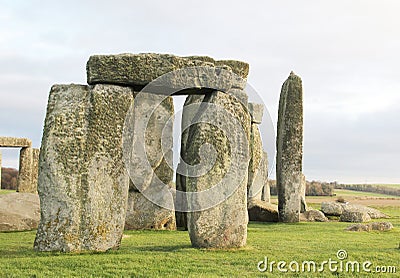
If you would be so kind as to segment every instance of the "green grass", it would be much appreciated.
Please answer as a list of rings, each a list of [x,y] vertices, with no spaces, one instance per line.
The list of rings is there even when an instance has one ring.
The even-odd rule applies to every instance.
[[[389,220],[396,226],[391,232],[347,232],[343,230],[350,224],[336,222],[320,223],[277,224],[265,223],[250,223],[248,230],[248,243],[245,248],[229,250],[214,250],[196,249],[191,247],[188,233],[183,231],[127,231],[119,250],[100,253],[66,254],[60,253],[39,253],[32,250],[35,231],[26,232],[0,233],[0,277],[217,277],[221,276],[232,277],[280,277],[280,273],[276,269],[272,274],[268,272],[260,273],[257,269],[257,263],[267,256],[269,260],[289,262],[295,260],[299,262],[310,260],[320,262],[330,259],[337,260],[336,253],[341,248],[348,252],[348,260],[362,262],[370,260],[374,265],[397,266],[397,272],[400,272],[399,260],[400,256],[400,209],[396,207],[387,207],[382,210],[393,217]],[[294,275],[298,277],[349,277],[344,273],[331,274],[328,270],[323,273],[304,273]],[[366,272],[354,275],[351,277],[368,277]],[[372,277],[391,277],[386,275]]]
[[[9,190],[1,189],[0,191],[0,195],[4,194],[8,194],[13,192],[17,192],[14,190]]]
[[[339,189],[335,189],[334,192],[337,196],[356,196],[363,197],[361,196],[368,197],[373,197],[392,198],[400,198],[399,196],[395,196],[383,194],[376,193],[370,192],[359,191],[351,190]]]

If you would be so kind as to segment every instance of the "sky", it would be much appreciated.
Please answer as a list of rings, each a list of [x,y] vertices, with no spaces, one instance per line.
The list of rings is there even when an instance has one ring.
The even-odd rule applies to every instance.
[[[399,1],[394,0],[280,1],[192,0],[146,1],[103,1],[99,0],[37,1],[0,0],[0,136],[29,137],[36,148],[40,145],[48,95],[52,84],[86,84],[86,63],[90,55],[151,52],[181,55],[207,55],[217,59],[243,60],[250,64],[249,83],[261,97],[276,128],[278,104],[281,86],[292,70],[302,78],[304,91],[304,151],[303,170],[308,180],[336,181],[344,183],[400,183],[399,155],[400,151],[400,32]],[[18,167],[18,150],[3,149],[3,167]],[[176,99],[177,111],[182,100]],[[272,130],[261,130],[265,135]]]

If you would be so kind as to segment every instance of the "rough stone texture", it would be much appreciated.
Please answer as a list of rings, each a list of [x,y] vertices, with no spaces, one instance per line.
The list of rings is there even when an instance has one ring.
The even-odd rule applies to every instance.
[[[19,174],[18,177],[17,191],[23,193],[37,193],[38,171],[38,167],[39,149],[27,148],[22,148],[20,152]]]
[[[288,78],[283,84],[280,97],[278,117],[277,136],[277,161],[276,168],[278,197],[279,217],[281,222],[298,222],[299,218],[301,198],[302,170],[303,142],[303,98],[302,83],[301,79],[292,72]]]
[[[11,147],[26,148],[30,148],[32,145],[32,141],[26,138],[22,138],[6,137],[0,137],[0,147]]]
[[[268,222],[278,222],[278,208],[277,206],[264,201],[256,200],[251,200],[248,207],[249,220],[251,221]]]
[[[210,88],[209,83],[218,80],[218,87],[211,87],[211,88],[225,91],[235,87],[244,88],[245,83],[235,79],[235,75],[244,79],[248,76],[249,64],[238,61],[215,61],[211,58],[207,57],[188,57],[188,58],[165,54],[144,53],[144,54],[95,55],[90,57],[87,66],[87,79],[89,84],[94,84],[103,83],[136,86],[144,86],[161,76],[177,70],[174,74],[167,79],[162,80],[163,86],[162,90],[165,91],[165,87],[177,89],[184,87],[187,88]],[[199,73],[198,69],[190,70],[191,67],[204,67]],[[185,68],[189,70],[183,72],[177,71]],[[234,73],[234,76],[229,76],[229,72]],[[221,75],[221,69],[226,69]]]
[[[389,222],[372,222],[374,223],[362,224],[356,224],[352,225],[345,229],[348,231],[368,231],[366,232],[373,231],[388,231],[393,229],[393,224]]]
[[[39,251],[52,251],[77,252],[85,250],[102,251],[119,247],[122,236],[125,219],[129,180],[122,160],[122,132],[126,114],[133,100],[133,93],[131,89],[117,86],[105,85],[91,86],[73,85],[54,85],[51,90],[49,98],[40,154],[38,191],[41,205],[41,218],[34,245],[35,249]]]
[[[327,222],[328,220],[328,219],[321,211],[312,209],[301,213],[300,216],[300,221],[315,222]]]
[[[300,213],[306,212],[308,210],[306,200],[306,179],[304,175],[302,174],[301,184],[300,189]]]
[[[343,222],[367,222],[371,220],[371,218],[368,213],[364,211],[350,210],[345,210],[340,217],[340,221]]]
[[[256,199],[261,200],[262,189],[264,185],[264,181],[262,175],[264,171],[261,167],[266,165],[261,165],[263,154],[263,150],[261,136],[259,129],[257,124],[251,124],[250,147],[250,159],[248,173],[248,199]]]
[[[262,121],[263,113],[264,109],[264,105],[263,104],[259,104],[250,102],[248,104],[248,108],[249,112],[251,115],[251,119],[252,123],[260,124]]]
[[[321,205],[321,210],[325,215],[332,216],[339,216],[343,213],[344,209],[344,205],[343,203],[335,202],[322,202]]]
[[[37,229],[40,218],[39,198],[37,194],[25,193],[12,193],[0,195],[0,232],[7,231],[21,231]]]
[[[267,180],[263,188],[261,199],[263,201],[270,203],[271,199],[270,201],[270,185],[268,180]],[[266,160],[267,162],[267,159],[266,152],[264,152]],[[267,167],[266,169],[268,169]]]
[[[167,229],[175,229],[175,214],[173,200],[172,190],[174,190],[172,162],[173,158],[172,148],[173,131],[174,109],[172,97],[166,97],[157,95],[140,93],[136,95],[134,109],[132,117],[134,122],[131,139],[124,139],[132,142],[132,155],[129,170],[132,180],[130,184],[130,191],[139,192],[144,199],[150,199],[159,206],[151,206],[142,200],[137,204],[127,204],[136,211],[128,210],[129,215],[136,215],[139,219],[135,221],[132,217],[125,222],[133,229],[146,229],[152,226],[155,230],[163,226],[166,218],[173,219]],[[129,200],[131,202],[138,202],[138,197]],[[149,215],[156,215],[158,209],[160,216],[145,217]],[[142,123],[143,118],[148,119],[147,123]],[[167,217],[165,208],[169,208]],[[154,223],[155,220],[162,221],[158,223]],[[142,222],[147,219],[149,222]],[[141,208],[140,204],[145,204]],[[138,128],[140,125],[143,130]],[[158,190],[164,188],[164,191]]]
[[[221,110],[213,111],[210,106],[200,111],[196,117],[205,123],[196,123],[190,127],[188,138],[187,155],[187,162],[191,165],[201,165],[196,173],[201,172],[207,167],[211,157],[216,157],[211,169],[201,176],[195,177],[187,177],[186,182],[187,192],[208,192],[206,197],[195,197],[189,194],[188,205],[192,212],[187,213],[189,234],[193,247],[218,248],[240,247],[246,245],[248,216],[247,209],[247,181],[249,157],[249,145],[251,119],[246,107],[230,95],[219,92],[215,92],[206,96],[203,103],[219,106]],[[222,196],[222,202],[210,207],[214,200],[219,200]],[[196,206],[209,209],[197,211],[192,210]],[[208,148],[206,143],[210,144],[214,148]],[[229,192],[234,187],[233,193]],[[236,136],[230,136],[232,132]]]
[[[179,191],[186,192],[186,178],[187,174],[184,165],[185,161],[187,160],[186,155],[186,150],[188,142],[189,129],[192,124],[192,121],[198,111],[198,106],[195,104],[200,104],[203,100],[205,96],[203,95],[189,95],[186,99],[183,107],[181,125],[181,142],[180,157],[180,161],[177,168],[178,169],[176,176],[176,190]],[[187,230],[187,217],[186,212],[182,211],[175,211],[176,219],[176,226]],[[182,202],[183,207],[187,207],[187,200],[182,195],[182,198],[175,201],[178,202]],[[186,174],[182,175],[179,172],[183,172]]]
[[[140,230],[144,229],[161,230],[175,230],[176,228],[174,212],[164,208],[162,208],[150,201],[139,192],[130,191],[129,193],[127,211],[125,222],[125,230]]]
[[[321,205],[321,210],[325,215],[334,216],[340,216],[346,211],[358,211],[363,213],[367,213],[372,219],[386,218],[390,218],[387,215],[376,209],[360,205],[354,204],[335,202],[322,202]]]

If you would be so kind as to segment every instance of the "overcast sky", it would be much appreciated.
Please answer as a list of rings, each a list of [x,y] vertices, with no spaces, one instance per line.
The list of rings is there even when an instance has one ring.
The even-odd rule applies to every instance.
[[[53,83],[86,83],[85,65],[91,54],[139,53],[144,52],[170,53],[178,55],[208,55],[217,59],[235,59],[250,62],[249,82],[262,97],[276,126],[278,104],[281,85],[293,69],[303,80],[305,118],[304,143],[304,173],[308,179],[358,183],[365,182],[400,183],[400,69],[400,1],[367,0],[305,1],[241,1],[191,0],[145,1],[74,1],[36,1],[0,0],[0,136],[31,137],[34,147],[39,147],[49,91]],[[18,167],[18,151],[1,149],[3,153],[3,166]]]

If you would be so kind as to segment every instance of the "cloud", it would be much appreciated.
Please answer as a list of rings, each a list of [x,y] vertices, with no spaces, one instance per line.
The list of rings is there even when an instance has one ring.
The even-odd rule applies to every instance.
[[[305,107],[305,130],[304,171],[310,178],[363,180],[372,177],[390,181],[398,179],[395,153],[399,135],[396,117],[400,84],[398,74],[400,39],[397,28],[400,23],[398,12],[400,5],[399,1],[309,1],[305,3],[297,1],[215,1],[207,0],[199,2],[182,0],[160,1],[39,1],[3,1],[0,5],[0,123],[0,135],[31,136],[35,146],[39,146],[49,89],[53,83],[86,83],[85,63],[91,54],[131,52],[152,52],[173,53],[179,55],[209,55],[219,59],[225,58],[243,60],[250,63],[249,82],[261,96],[271,115],[272,121],[276,125],[280,87],[292,69],[303,78]]]

